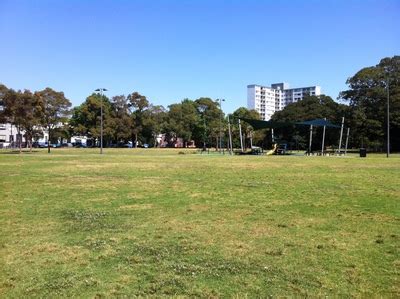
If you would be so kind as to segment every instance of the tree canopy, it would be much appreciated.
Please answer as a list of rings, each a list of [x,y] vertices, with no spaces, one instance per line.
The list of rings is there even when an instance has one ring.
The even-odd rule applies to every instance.
[[[390,105],[390,116],[391,144],[393,150],[400,150],[400,56],[394,56],[394,57],[382,59],[376,66],[366,67],[362,69],[347,80],[348,90],[340,92],[340,97],[349,103],[351,110],[351,125],[356,145],[361,146],[368,146],[377,149],[381,149],[386,145],[387,107],[387,97],[389,91]]]
[[[50,88],[43,89],[45,90],[35,92],[35,96],[37,101],[40,106],[41,112],[42,125],[48,130],[49,138],[48,147],[48,151],[50,154],[50,141],[52,140],[54,132],[59,128],[67,123],[68,119],[68,116],[70,112],[71,102],[65,97],[63,92],[58,92]]]

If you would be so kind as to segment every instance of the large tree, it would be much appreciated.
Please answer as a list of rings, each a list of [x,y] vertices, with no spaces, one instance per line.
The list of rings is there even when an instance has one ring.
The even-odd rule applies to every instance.
[[[19,105],[21,106],[20,113],[21,113],[20,117],[22,118],[21,127],[25,133],[26,146],[29,146],[32,151],[32,145],[33,139],[37,139],[43,135],[42,127],[40,126],[43,115],[43,111],[41,107],[37,97],[35,97],[33,93],[28,90],[23,91],[25,92],[18,92],[17,94]]]
[[[17,131],[17,139],[16,141],[21,153],[22,147],[22,136],[21,132],[26,110],[19,96],[19,92],[17,92],[11,89],[7,90],[3,89],[3,94],[2,99],[3,109],[1,115],[2,121],[8,122],[16,127]]]
[[[21,153],[22,147],[22,132],[25,132],[26,145],[32,149],[32,137],[39,132],[39,128],[41,121],[42,110],[37,100],[29,90],[21,91],[8,90],[4,86],[0,86],[0,90],[2,101],[2,109],[0,117],[2,122],[9,122],[17,128],[17,144]]]
[[[387,96],[389,91],[390,101],[390,118],[391,140],[393,150],[400,150],[400,56],[394,56],[394,57],[382,59],[378,65],[363,68],[347,80],[347,84],[349,89],[340,93],[340,98],[349,102],[351,109],[351,125],[355,139],[357,145],[369,146],[375,149],[383,149],[386,143],[387,111]]]
[[[6,86],[0,83],[0,123],[3,123],[7,121],[7,118],[4,112],[4,98],[8,92],[9,90]]]
[[[166,109],[163,106],[150,104],[148,108],[144,113],[143,118],[143,130],[142,132],[144,141],[152,146],[157,147],[157,138],[162,132],[165,126],[165,124],[167,113]]]
[[[115,123],[113,117],[112,105],[108,98],[104,95],[94,93],[87,97],[84,103],[79,106],[74,108],[72,112],[72,116],[69,123],[72,132],[75,134],[86,136],[94,140],[99,141],[101,136],[101,106],[103,111],[103,133],[104,143],[106,144],[110,143],[115,135]],[[93,147],[97,142],[93,142]]]
[[[187,99],[185,99],[180,103],[170,105],[167,118],[167,122],[164,129],[168,139],[182,138],[186,148],[188,142],[192,140],[194,131],[200,121],[199,114],[197,107],[194,101]]]
[[[215,143],[216,150],[219,146],[219,141],[221,130],[224,135],[225,133],[226,123],[224,117],[224,115],[219,106],[219,103],[207,97],[202,97],[195,100],[195,103],[197,110],[200,114],[198,119],[202,118],[202,121],[198,122],[194,128],[193,133],[193,138],[197,144],[201,144],[204,140],[204,133],[206,137],[205,142],[212,144],[214,139]]]
[[[144,120],[144,114],[146,110],[147,110],[149,106],[149,102],[146,97],[137,92],[130,93],[127,98],[128,100],[128,106],[130,110],[132,119],[132,141],[135,147],[137,147],[139,140],[139,136],[143,130]]]
[[[122,95],[114,96],[111,100],[111,106],[112,112],[111,116],[112,118],[111,122],[114,128],[114,134],[113,138],[116,144],[124,143],[123,144],[128,142],[132,136],[131,132],[133,120],[130,115],[129,107],[129,103],[126,96]]]
[[[58,92],[50,88],[47,88],[41,91],[35,92],[35,95],[40,106],[42,110],[42,122],[43,126],[47,129],[49,137],[48,144],[48,153],[50,153],[50,143],[53,137],[54,131],[61,126],[64,126],[68,119],[68,116],[70,112],[71,102],[65,97],[63,92]]]

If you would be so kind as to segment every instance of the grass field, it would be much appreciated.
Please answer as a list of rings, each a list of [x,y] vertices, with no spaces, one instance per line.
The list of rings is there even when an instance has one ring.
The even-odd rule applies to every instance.
[[[215,297],[315,296],[400,297],[400,156],[393,155],[389,160],[379,155],[370,155],[365,159],[355,157],[232,156],[180,154],[175,150],[158,150],[106,149],[103,157],[89,149],[56,149],[49,155],[43,151],[19,155],[0,150],[0,297],[56,297],[65,296],[88,297],[172,295]]]

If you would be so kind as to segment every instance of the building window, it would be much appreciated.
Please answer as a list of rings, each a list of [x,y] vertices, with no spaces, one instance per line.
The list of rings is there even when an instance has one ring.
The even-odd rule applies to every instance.
[[[6,142],[6,135],[0,135],[0,142]]]
[[[6,129],[6,125],[4,124],[0,124],[0,130],[5,130]]]

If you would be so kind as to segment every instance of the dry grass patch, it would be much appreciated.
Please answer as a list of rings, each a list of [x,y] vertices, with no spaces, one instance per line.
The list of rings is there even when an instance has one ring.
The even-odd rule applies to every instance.
[[[144,210],[151,209],[155,206],[152,204],[132,204],[130,205],[124,205],[119,207],[118,209],[123,210]]]

